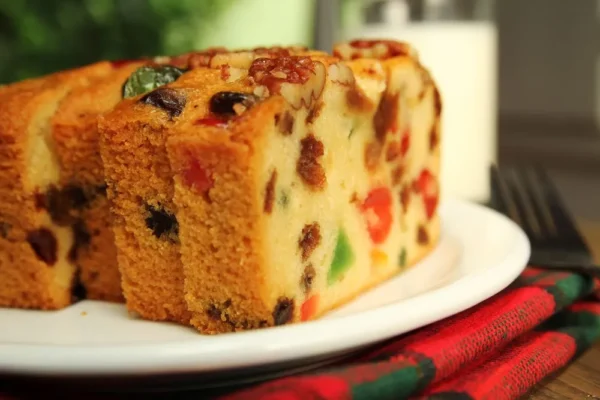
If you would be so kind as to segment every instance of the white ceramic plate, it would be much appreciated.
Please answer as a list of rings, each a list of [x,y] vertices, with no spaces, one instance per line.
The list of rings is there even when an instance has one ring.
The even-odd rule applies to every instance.
[[[524,233],[513,223],[499,214],[478,205],[453,200],[444,202],[441,208],[442,222],[442,238],[436,250],[418,265],[316,321],[255,331],[206,337],[189,328],[166,323],[156,323],[128,318],[124,306],[92,301],[83,301],[65,310],[50,312],[0,309],[0,371],[30,376],[77,377],[116,377],[148,375],[192,374],[196,377],[229,371],[243,371],[260,370],[261,374],[301,368],[349,354],[364,347],[444,318],[469,308],[492,296],[510,284],[522,272],[530,253],[529,243]]]

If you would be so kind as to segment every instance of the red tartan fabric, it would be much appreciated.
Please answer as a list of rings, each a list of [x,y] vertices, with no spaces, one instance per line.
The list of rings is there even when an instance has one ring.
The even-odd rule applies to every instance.
[[[476,307],[392,341],[366,354],[351,365],[343,365],[315,373],[281,379],[223,397],[222,400],[252,399],[285,400],[309,399],[398,399],[413,397],[436,399],[514,399],[522,395],[542,379],[566,364],[600,337],[600,302],[580,301],[595,292],[598,297],[599,284],[577,274],[552,272],[535,268],[528,268],[514,285]]]

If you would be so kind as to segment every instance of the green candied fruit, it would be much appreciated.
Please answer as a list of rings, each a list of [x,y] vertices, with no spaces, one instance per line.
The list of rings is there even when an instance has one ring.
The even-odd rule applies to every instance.
[[[405,267],[406,263],[407,255],[406,249],[404,248],[402,248],[398,258],[398,263],[401,268]]]
[[[175,67],[165,65],[163,66],[142,66],[132,73],[122,87],[122,94],[123,98],[128,98],[137,96],[151,91],[159,87],[175,81],[186,71]]]
[[[285,190],[281,190],[279,194],[278,201],[278,202],[284,209],[287,208],[288,205],[290,200],[288,192]]]
[[[354,254],[348,237],[344,230],[340,229],[337,240],[336,247],[335,247],[333,260],[330,266],[328,274],[328,284],[330,285],[336,282],[347,270],[354,262]]]

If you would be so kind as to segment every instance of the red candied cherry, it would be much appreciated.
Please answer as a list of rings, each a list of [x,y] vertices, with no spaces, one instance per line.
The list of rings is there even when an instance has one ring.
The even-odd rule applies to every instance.
[[[183,180],[186,185],[194,190],[199,193],[205,193],[214,186],[214,182],[209,172],[196,160],[192,160],[188,165],[188,166],[183,172],[182,176]]]
[[[410,130],[406,129],[403,134],[401,140],[401,156],[405,156],[410,146]]]
[[[419,176],[416,182],[419,191],[423,198],[426,214],[429,220],[434,214],[438,204],[439,200],[439,186],[436,178],[432,175],[430,171],[426,169],[424,169]]]
[[[392,221],[392,195],[388,187],[382,187],[371,190],[361,207],[361,209],[367,220],[367,228],[372,241],[375,243],[383,243],[391,231]]]
[[[313,317],[316,313],[318,307],[319,299],[319,295],[317,294],[310,297],[302,304],[301,309],[301,321],[306,321]]]
[[[194,125],[200,125],[218,127],[223,128],[227,126],[227,121],[224,120],[220,118],[214,117],[205,117],[207,118],[202,118],[195,121],[194,120]]]

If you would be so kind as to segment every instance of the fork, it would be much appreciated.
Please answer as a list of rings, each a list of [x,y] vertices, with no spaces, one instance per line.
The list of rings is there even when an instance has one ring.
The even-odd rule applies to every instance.
[[[600,278],[600,266],[595,264],[590,249],[580,233],[553,183],[547,173],[539,167],[503,168],[492,166],[491,174],[492,202],[492,207],[507,216],[520,226],[526,233],[531,243],[531,251],[530,264],[542,268],[564,270],[585,274]]]

